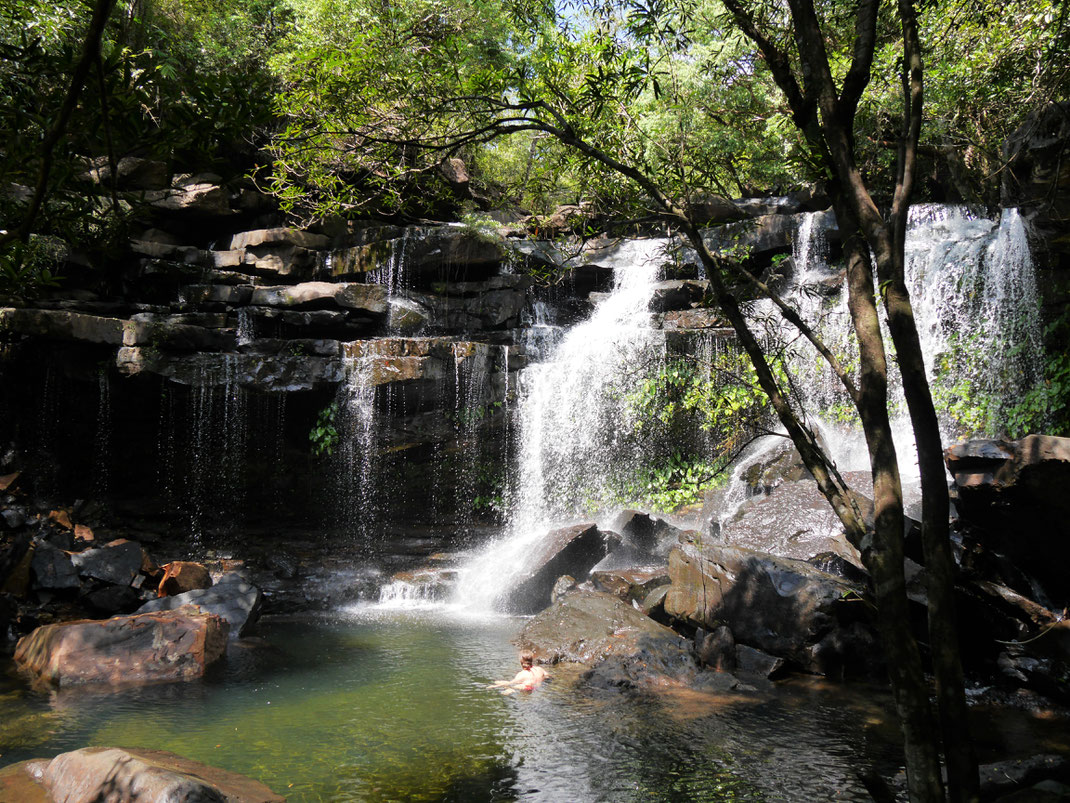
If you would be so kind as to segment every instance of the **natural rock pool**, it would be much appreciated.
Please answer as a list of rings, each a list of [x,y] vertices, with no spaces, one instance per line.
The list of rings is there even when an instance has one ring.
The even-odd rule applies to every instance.
[[[257,778],[294,801],[387,800],[868,800],[857,774],[874,769],[889,778],[898,770],[898,736],[887,693],[879,688],[797,679],[746,692],[718,695],[672,690],[643,698],[574,688],[575,669],[552,667],[552,680],[534,693],[503,697],[485,684],[516,673],[516,653],[510,642],[523,621],[513,618],[474,618],[447,611],[391,612],[357,606],[329,615],[262,620],[259,638],[233,643],[224,664],[207,681],[95,692],[85,689],[33,693],[9,670],[0,687],[0,765],[91,745],[114,745],[163,749]],[[1050,747],[1034,725],[999,727],[1021,749]]]

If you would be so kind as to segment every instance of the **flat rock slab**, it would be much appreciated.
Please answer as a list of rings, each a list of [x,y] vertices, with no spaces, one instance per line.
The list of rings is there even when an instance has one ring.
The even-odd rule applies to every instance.
[[[74,803],[160,803],[173,801],[185,803],[285,803],[285,798],[258,781],[239,774],[211,766],[165,751],[103,747],[88,747],[58,755],[52,760],[34,760],[21,763],[0,771],[0,792],[15,791],[21,796],[2,799],[8,800]]]
[[[285,227],[255,230],[239,233],[232,236],[228,244],[230,250],[262,246],[297,246],[308,249],[326,249],[330,244],[330,239],[326,236]]]
[[[507,605],[514,612],[528,614],[535,613],[550,605],[552,590],[557,579],[563,575],[568,575],[581,580],[620,543],[620,537],[613,533],[602,532],[595,524],[582,524],[553,531],[544,536],[533,552],[526,575],[519,580],[508,596]]]
[[[347,309],[361,310],[379,315],[386,314],[388,310],[385,287],[375,284],[319,282],[306,282],[300,284],[285,286],[257,287],[252,290],[250,304],[257,306],[280,307],[315,307],[325,305]]]
[[[147,602],[138,610],[139,614],[180,609],[184,606],[191,605],[222,618],[228,623],[231,636],[238,637],[246,634],[259,618],[263,596],[260,590],[235,573],[225,574],[213,587],[196,589],[172,596],[165,596]]]
[[[123,343],[125,321],[115,318],[98,316],[66,311],[25,308],[2,308],[0,312],[0,331],[10,331],[49,339],[74,340],[96,343],[119,344]]]
[[[182,609],[115,617],[101,621],[85,620],[42,626],[18,641],[14,657],[19,667],[56,686],[98,683],[119,685],[129,683],[188,680],[202,676],[207,668],[224,654],[229,626],[221,617],[190,607]]]

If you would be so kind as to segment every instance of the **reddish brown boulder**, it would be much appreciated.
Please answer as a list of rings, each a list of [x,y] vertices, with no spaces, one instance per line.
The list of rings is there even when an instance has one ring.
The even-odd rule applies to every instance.
[[[99,747],[89,747],[58,755],[50,761],[45,759],[26,761],[0,771],[0,792],[9,791],[17,795],[0,799],[27,801],[65,801],[69,803],[88,803],[104,800],[115,803],[134,803],[138,801],[226,801],[230,803],[285,803],[285,798],[254,779],[164,751]]]
[[[160,681],[188,680],[202,676],[206,668],[223,655],[227,642],[229,626],[222,617],[203,612],[191,605],[176,610],[116,617],[102,621],[82,620],[40,627],[18,641],[14,657],[18,666],[57,686],[66,686],[86,683],[104,683],[117,684]]]
[[[213,582],[209,572],[204,566],[198,563],[186,561],[175,561],[163,566],[164,573],[159,586],[158,597],[172,596],[196,589],[205,589],[211,587]]]

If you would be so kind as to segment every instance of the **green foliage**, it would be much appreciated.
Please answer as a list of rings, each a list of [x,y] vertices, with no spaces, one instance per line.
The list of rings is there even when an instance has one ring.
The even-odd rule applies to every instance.
[[[309,440],[311,444],[313,454],[318,457],[332,455],[339,442],[339,434],[337,426],[339,411],[339,403],[335,401],[325,407],[318,413],[316,422],[309,433]]]
[[[266,68],[266,55],[287,23],[278,0],[129,0],[115,5],[102,37],[99,60],[90,71],[64,135],[53,150],[45,205],[35,222],[34,233],[59,238],[100,265],[106,265],[118,246],[129,240],[127,229],[141,199],[135,194],[123,193],[109,179],[95,185],[88,171],[130,155],[164,160],[178,172],[211,169],[230,175],[243,172],[255,153],[254,142],[271,120],[274,80]],[[23,220],[43,162],[42,142],[52,129],[69,90],[71,73],[82,54],[91,5],[86,1],[10,0],[0,5],[0,188],[0,229],[14,230]],[[6,281],[25,289],[43,275],[37,269],[5,271]],[[19,255],[4,256],[8,268],[22,260]]]
[[[465,233],[482,241],[500,245],[503,240],[500,224],[488,215],[476,213],[466,213],[461,218],[461,223],[464,229]]]
[[[710,357],[708,362],[682,357],[671,360],[638,383],[637,388],[627,399],[638,432],[659,426],[663,431],[695,426],[707,432],[723,451],[732,451],[751,437],[754,431],[767,417],[767,399],[757,384],[753,367],[745,354],[735,349],[725,349]],[[783,377],[783,367],[777,362],[777,369]]]
[[[32,235],[27,243],[15,240],[0,248],[0,293],[16,293],[26,296],[33,296],[46,288],[58,287],[62,277],[57,273],[66,257],[66,247],[62,242],[54,238]]]
[[[1014,439],[1031,433],[1042,432],[1070,438],[1070,308],[1066,310],[1046,327],[1045,338],[1049,345],[1042,381],[1028,391],[1018,403],[1010,407],[1005,413],[1007,434]]]
[[[619,491],[618,502],[627,507],[639,507],[662,512],[673,512],[702,501],[706,492],[717,487],[728,479],[723,470],[729,461],[724,457],[711,461],[704,458],[675,451],[666,459],[646,467]]]
[[[643,443],[647,460],[635,475],[620,478],[617,499],[621,504],[648,506],[668,512],[701,501],[704,493],[724,478],[720,473],[738,449],[757,433],[768,418],[767,399],[756,383],[752,367],[744,354],[727,347],[700,360],[680,355],[655,366],[636,382],[634,391],[625,396],[627,419],[633,423],[631,437]]]

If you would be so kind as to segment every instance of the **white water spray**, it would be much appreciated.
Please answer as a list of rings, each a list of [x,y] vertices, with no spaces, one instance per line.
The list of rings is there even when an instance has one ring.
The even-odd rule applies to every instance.
[[[596,513],[612,501],[613,478],[634,472],[642,445],[629,442],[628,434],[632,426],[625,397],[642,365],[664,358],[661,334],[650,328],[651,315],[648,310],[664,252],[664,240],[639,240],[613,250],[614,284],[612,292],[598,303],[590,317],[567,332],[543,363],[533,365],[521,373],[519,393],[519,454],[515,490],[509,502],[513,514],[506,535],[461,571],[457,597],[476,607],[489,608],[526,568],[526,560],[535,544],[552,528]]]

